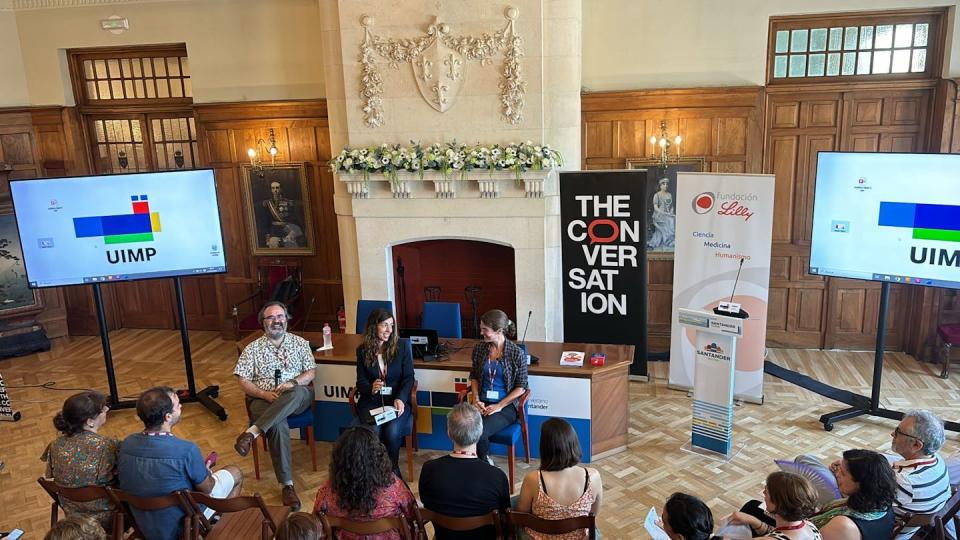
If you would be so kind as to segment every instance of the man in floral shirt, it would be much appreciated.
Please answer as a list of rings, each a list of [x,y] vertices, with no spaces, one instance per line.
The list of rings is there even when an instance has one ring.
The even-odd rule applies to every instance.
[[[315,361],[308,341],[298,336],[287,333],[288,310],[282,302],[267,302],[260,312],[259,319],[264,329],[264,335],[249,344],[241,354],[234,372],[239,378],[240,387],[246,395],[253,418],[251,427],[237,437],[235,449],[242,457],[248,454],[257,437],[266,433],[275,474],[282,487],[282,503],[297,512],[301,504],[293,486],[289,428],[286,421],[288,416],[301,413],[309,407],[314,398],[314,393],[307,386],[313,381],[315,373]]]

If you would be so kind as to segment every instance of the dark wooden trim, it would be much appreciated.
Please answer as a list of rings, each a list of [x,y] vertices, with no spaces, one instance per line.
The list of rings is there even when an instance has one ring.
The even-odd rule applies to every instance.
[[[327,104],[326,99],[311,99],[307,100],[244,102],[236,102],[201,104],[194,104],[193,109],[197,121],[207,124],[218,122],[229,122],[233,124],[247,120],[278,120],[327,118]]]
[[[619,111],[623,110],[677,108],[675,109],[703,108],[758,107],[757,96],[763,93],[763,86],[747,86],[743,87],[717,87],[598,92],[581,93],[581,112]]]

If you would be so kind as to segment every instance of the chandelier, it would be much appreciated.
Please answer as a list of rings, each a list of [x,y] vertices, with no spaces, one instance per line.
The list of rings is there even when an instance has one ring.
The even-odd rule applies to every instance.
[[[670,148],[675,145],[675,155],[672,160],[679,162],[681,155],[681,147],[682,137],[678,135],[671,140],[667,131],[666,121],[661,120],[660,125],[660,137],[654,135],[650,137],[650,142],[654,147],[654,151],[651,155],[651,159],[659,159],[661,167],[666,167],[671,158],[670,153]]]
[[[256,149],[252,147],[248,149],[247,153],[250,159],[251,166],[261,177],[264,176],[263,169],[263,157],[264,148],[270,156],[271,165],[275,165],[275,160],[279,151],[276,144],[275,132],[273,128],[269,128],[267,141],[259,137],[256,141]]]

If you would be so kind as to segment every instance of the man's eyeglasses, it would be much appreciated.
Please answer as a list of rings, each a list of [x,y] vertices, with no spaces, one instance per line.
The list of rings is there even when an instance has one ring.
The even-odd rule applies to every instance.
[[[283,321],[288,320],[286,316],[282,314],[280,314],[276,315],[265,316],[264,315],[263,320],[274,322],[272,321]]]
[[[914,439],[922,442],[921,439],[915,436],[906,433],[900,430],[899,426],[895,428],[894,432],[895,436],[900,435]]]

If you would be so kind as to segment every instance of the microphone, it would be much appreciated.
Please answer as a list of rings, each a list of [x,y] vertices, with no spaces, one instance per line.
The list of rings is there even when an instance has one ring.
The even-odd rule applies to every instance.
[[[274,370],[274,374],[275,388],[279,386],[280,385],[281,371],[279,368]]]
[[[525,343],[525,338],[530,322],[532,315],[532,311],[531,309],[528,313],[528,318],[526,322],[525,327],[521,341],[521,343]]]
[[[525,355],[529,356],[529,363],[534,364],[538,364],[539,358],[529,353],[528,349],[525,343],[525,338],[530,322],[532,315],[532,310],[528,310],[528,318],[526,322],[525,327],[522,338],[518,346],[524,353]]]
[[[714,314],[746,319],[750,316],[746,311],[741,308],[738,312],[733,312],[723,309],[719,306],[713,309]],[[741,258],[731,293],[729,303],[732,303],[734,298],[736,287],[738,283],[740,274],[745,261],[745,259]]]

